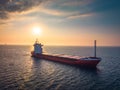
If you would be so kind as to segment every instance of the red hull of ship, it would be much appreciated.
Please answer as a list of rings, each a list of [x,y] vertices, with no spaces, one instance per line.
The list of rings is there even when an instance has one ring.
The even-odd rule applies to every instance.
[[[32,51],[32,56],[38,58],[49,60],[59,62],[68,64],[73,65],[83,66],[92,67],[96,67],[96,65],[101,61],[99,60],[82,60],[78,59],[80,60],[73,58],[69,58],[65,57],[55,56],[44,54],[34,54]]]

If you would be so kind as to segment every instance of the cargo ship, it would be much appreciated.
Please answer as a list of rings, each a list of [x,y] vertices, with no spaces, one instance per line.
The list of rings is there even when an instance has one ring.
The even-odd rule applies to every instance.
[[[42,44],[38,42],[38,41],[37,39],[34,45],[33,44],[34,48],[34,51],[31,52],[32,57],[43,59],[53,61],[67,64],[79,66],[92,67],[96,67],[96,66],[101,60],[101,58],[100,57],[96,57],[96,39],[94,42],[94,57],[82,57],[69,55],[61,54],[49,54],[43,53],[43,47],[42,49],[43,45]]]

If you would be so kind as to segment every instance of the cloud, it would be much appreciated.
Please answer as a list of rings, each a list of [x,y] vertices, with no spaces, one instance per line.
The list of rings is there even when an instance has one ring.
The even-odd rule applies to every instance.
[[[0,23],[2,19],[3,20],[4,20],[8,19],[17,17],[16,18],[18,19],[24,17],[28,17],[33,18],[31,17],[38,18],[36,17],[45,18],[43,17],[52,19],[55,18],[55,20],[58,16],[58,19],[63,17],[64,20],[64,18],[71,19],[75,19],[80,18],[89,17],[100,14],[101,12],[106,13],[107,16],[109,14],[106,12],[110,7],[111,4],[112,6],[112,2],[110,5],[109,4],[107,1],[103,3],[102,1],[97,0],[0,0]],[[106,7],[106,9],[104,12],[105,6]],[[107,7],[109,6],[109,8],[107,8]],[[53,18],[50,17],[52,16]],[[54,17],[55,16],[57,17]]]
[[[1,22],[0,23],[2,25],[6,24],[7,23]]]
[[[49,1],[42,4],[41,7],[40,11],[38,12],[41,12],[45,14],[50,15],[62,17],[66,17],[70,19],[73,19],[82,17],[86,17],[94,15],[91,13],[95,13],[96,12],[92,12],[90,7],[89,6],[90,4],[94,2],[94,0],[73,0],[75,1],[71,0],[49,0]]]
[[[43,3],[43,0],[0,0],[0,19],[8,19],[9,18],[9,14],[11,13],[18,12],[22,12],[30,9],[35,6],[37,6],[41,4],[42,1]]]
[[[68,1],[63,3],[62,6],[83,6],[89,4],[93,2],[93,0],[71,0],[73,1]]]
[[[7,12],[3,11],[0,11],[0,19],[8,19],[8,16]]]
[[[37,7],[40,9],[36,9],[38,10],[34,12],[43,13],[49,15],[58,16],[62,16],[66,17],[67,16],[69,18],[75,18],[83,16],[88,16],[86,15],[80,14],[81,8],[79,11],[79,8],[76,10],[69,9],[68,11],[69,6],[76,6],[78,5],[85,6],[93,1],[94,0],[74,0],[76,1],[68,0],[0,0],[0,19],[9,19],[11,15],[16,14],[17,12],[17,16],[19,13],[21,16],[21,13],[24,14],[27,12],[26,14],[28,14],[30,15],[30,13],[33,13],[35,9],[33,10],[31,10],[35,7]],[[61,8],[63,7],[66,7],[66,9]],[[28,12],[30,11],[31,11],[33,12]]]
[[[81,14],[69,16],[68,15],[67,19],[75,19],[88,17],[96,15],[95,13],[84,13],[86,14]]]
[[[41,12],[49,15],[60,16],[67,16],[77,14],[79,14],[79,11],[71,11],[73,12],[69,11],[64,11],[62,10],[52,9],[43,8],[39,11]]]

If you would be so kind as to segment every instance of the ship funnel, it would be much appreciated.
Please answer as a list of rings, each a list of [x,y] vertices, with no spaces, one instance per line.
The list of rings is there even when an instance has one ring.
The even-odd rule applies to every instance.
[[[94,40],[94,57],[96,57],[96,40]]]

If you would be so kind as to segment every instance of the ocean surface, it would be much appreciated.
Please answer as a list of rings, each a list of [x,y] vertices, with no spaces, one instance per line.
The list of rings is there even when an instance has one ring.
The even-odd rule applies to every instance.
[[[33,48],[31,47],[33,46],[17,46],[1,45],[0,48],[0,90],[120,90],[120,47],[97,47],[97,56],[101,56],[102,60],[97,66],[97,68],[93,69],[78,67],[60,63],[41,59],[33,58],[30,53]],[[47,46],[45,47],[44,48],[44,52],[55,54],[67,54],[71,55],[88,56],[93,56],[93,47],[78,47],[70,46],[72,47],[62,46]]]

